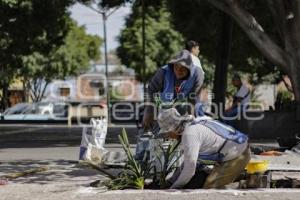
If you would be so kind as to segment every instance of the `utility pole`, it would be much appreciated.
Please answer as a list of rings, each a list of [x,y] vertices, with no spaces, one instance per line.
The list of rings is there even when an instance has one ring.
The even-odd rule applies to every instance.
[[[109,16],[114,13],[114,12],[120,8],[120,6],[115,7],[112,11],[108,13],[108,10],[105,8],[101,8],[97,9],[89,5],[83,4],[85,6],[98,13],[102,15],[103,25],[103,30],[104,48],[104,54],[105,70],[107,94],[106,96],[107,104],[107,109],[109,109],[109,88],[108,71],[108,58],[107,53],[108,55],[107,48],[107,35],[106,26],[106,22]]]
[[[142,29],[142,44],[143,60],[143,68],[142,75],[143,73],[143,78],[144,94],[146,91],[146,80],[145,76],[146,64],[146,42],[145,25],[145,5],[144,0],[142,0]]]
[[[107,93],[106,97],[108,109],[109,109],[109,88],[108,71],[108,66],[107,49],[107,40],[106,25],[107,15],[106,17],[106,12],[101,12],[103,21],[103,27],[104,43],[104,49],[105,69],[106,85],[107,89]]]

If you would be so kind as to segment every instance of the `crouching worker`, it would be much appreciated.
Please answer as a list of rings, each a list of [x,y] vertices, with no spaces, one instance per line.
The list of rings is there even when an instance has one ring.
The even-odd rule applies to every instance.
[[[211,118],[205,116],[192,119],[185,116],[181,116],[174,108],[170,108],[161,111],[158,117],[158,122],[161,129],[160,133],[166,133],[168,138],[181,139],[184,159],[183,168],[179,176],[170,188],[182,188],[191,180],[195,173],[198,159],[216,161],[214,167],[208,176],[204,184],[203,188],[220,188],[234,181],[244,169],[250,158],[250,152],[248,144],[248,137],[240,132]]]

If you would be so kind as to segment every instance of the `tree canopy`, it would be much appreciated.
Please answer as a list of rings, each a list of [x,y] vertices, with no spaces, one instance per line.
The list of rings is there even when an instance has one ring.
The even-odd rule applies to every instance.
[[[299,49],[300,39],[300,0],[279,0],[253,1],[221,0],[223,1],[215,0],[207,0],[211,5],[229,15],[239,26],[257,48],[261,54],[273,64],[277,66],[289,76],[291,80],[296,101],[300,103],[300,53]],[[263,21],[258,21],[259,17],[255,12],[248,8],[246,3],[249,3],[254,8],[258,8],[258,5],[267,10],[270,17],[264,24]],[[272,25],[271,29],[268,28]]]
[[[26,83],[28,87],[32,92],[32,99],[35,101],[40,101],[48,84],[54,79],[64,79],[68,76],[77,75],[81,72],[87,70],[90,65],[90,60],[96,60],[100,58],[100,47],[102,40],[97,36],[87,35],[85,31],[84,27],[79,27],[74,21],[70,28],[69,32],[64,40],[64,44],[54,49],[47,54],[43,54],[39,52],[35,52],[32,54],[27,56],[23,56],[22,60],[23,62],[23,66],[19,75],[23,78]]]
[[[216,57],[216,50],[218,49],[218,45],[221,30],[221,26],[223,14],[206,0],[200,0],[196,1],[192,0],[185,0],[184,7],[181,0],[170,0],[162,1],[153,0],[149,1],[145,1],[146,7],[153,6],[160,7],[164,6],[165,8],[164,12],[170,14],[167,20],[171,22],[172,29],[178,31],[186,41],[191,39],[200,42],[201,55],[205,56],[201,59],[207,59],[206,63],[212,66],[211,63],[215,63]],[[283,72],[276,67],[263,56],[248,37],[247,38],[240,27],[235,25],[233,28],[233,38],[231,45],[231,52],[230,63],[233,67],[229,70],[244,72],[250,74],[251,79],[255,85],[256,84],[264,81],[271,82],[278,82],[280,79]],[[274,35],[274,31],[272,29],[272,24],[268,22],[272,20],[270,14],[266,11],[268,10],[263,2],[254,0],[256,1],[241,1],[248,10],[255,13],[258,17],[258,20],[262,22],[270,32]],[[111,1],[102,0],[100,5],[107,8],[121,5],[123,3],[133,1],[127,0],[115,0]],[[210,74],[206,80],[210,82],[214,81],[213,78]],[[141,26],[134,31],[130,32],[141,32]],[[149,37],[148,41],[157,38]],[[136,1],[136,5],[142,1]],[[121,49],[125,43],[121,43]],[[209,68],[208,73],[212,72]],[[141,13],[138,13],[141,19]],[[127,37],[131,37],[129,33]],[[128,17],[133,19],[133,16]]]
[[[101,44],[101,40],[97,37],[87,35],[82,27],[78,27],[70,18],[68,8],[76,0],[1,0],[0,5],[0,87],[3,91],[0,93],[1,101],[1,107],[4,108],[8,106],[8,85],[17,77],[21,77],[27,82],[42,77],[47,82],[54,78],[62,78],[69,75],[76,74],[79,70],[88,66],[90,59],[94,59],[100,56],[99,48]]]
[[[156,3],[146,2],[151,4],[146,5],[145,23],[146,41],[146,62],[145,77],[143,77],[142,68],[143,70],[142,41],[142,8],[138,1],[132,5],[132,12],[126,20],[125,28],[123,29],[119,38],[120,46],[117,50],[117,53],[123,64],[131,68],[135,69],[139,79],[142,80],[148,80],[151,75],[161,66],[167,64],[171,57],[175,55],[179,50],[183,48],[183,37],[179,32],[175,31],[171,22],[170,14],[167,9],[164,1],[152,1]]]
[[[67,7],[71,5],[73,1],[71,0],[47,0],[43,1],[37,0],[5,0],[0,2],[0,81],[0,88],[2,88],[1,99],[1,107],[3,108],[7,107],[9,103],[8,98],[8,87],[11,82],[16,76],[16,72],[22,68],[22,57],[25,56],[30,55],[34,52],[39,52],[46,54],[52,51],[52,49],[62,45],[64,38],[67,34],[70,26],[69,21]]]
[[[216,58],[216,50],[218,49],[220,34],[221,33],[223,13],[211,5],[209,1],[203,0],[186,0],[184,6],[181,6],[183,1],[177,0],[168,0],[168,7],[171,13],[175,28],[186,37],[200,42],[201,54],[205,56],[210,62],[215,62]],[[232,41],[230,46],[231,50],[231,54],[229,62],[232,66],[231,70],[252,74],[254,83],[258,83],[263,81],[276,82],[280,76],[280,71],[276,68],[267,60],[265,58],[248,37],[245,37],[245,32],[238,26],[234,24],[232,34]],[[241,1],[244,7],[255,14],[257,18],[273,36],[274,34],[272,23],[269,22],[272,20],[264,1],[258,1],[255,0],[251,1]]]

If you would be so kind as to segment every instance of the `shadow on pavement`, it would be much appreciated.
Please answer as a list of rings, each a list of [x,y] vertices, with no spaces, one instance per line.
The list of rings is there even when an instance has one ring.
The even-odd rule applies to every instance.
[[[52,147],[58,147],[79,146],[81,142],[82,128],[78,127],[73,129],[63,128],[57,127],[59,128],[43,128],[27,131],[31,128],[21,127],[0,127],[0,149],[7,148],[29,148]],[[109,127],[108,130],[106,140],[106,144],[119,143],[118,135],[121,133],[122,129],[121,127]],[[132,127],[126,129],[128,136],[129,142],[132,144],[136,143],[137,129]]]
[[[87,166],[80,164],[76,161],[68,160],[49,160],[43,161],[23,160],[13,162],[4,162],[0,163],[0,176],[13,175],[17,173],[21,173],[25,172],[29,170],[36,169],[43,167],[47,167],[47,171],[39,172],[16,178],[12,178],[8,181],[11,183],[26,184],[42,184],[40,185],[49,184],[56,184],[59,182],[65,184],[69,183],[74,185],[74,181],[82,185],[82,183],[89,183],[95,180],[99,179],[103,179],[106,177],[98,171]]]

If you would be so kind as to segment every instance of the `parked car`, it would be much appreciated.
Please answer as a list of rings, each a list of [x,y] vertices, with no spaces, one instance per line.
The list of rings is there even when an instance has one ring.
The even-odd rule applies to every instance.
[[[8,109],[2,114],[0,119],[3,121],[37,121],[67,121],[69,116],[73,121],[81,121],[79,122],[85,121],[89,122],[90,118],[95,117],[107,117],[107,109],[105,104],[97,102],[39,102],[37,103],[20,103]]]
[[[21,114],[22,113],[27,109],[28,109],[28,106],[29,108],[31,104],[29,103],[19,103],[15,105],[14,106],[7,109],[3,112],[3,115],[17,114]]]
[[[3,120],[10,120],[12,119],[19,120],[23,118],[23,113],[32,105],[29,103],[19,103],[15,105],[14,106],[7,109],[0,115],[1,116],[0,119]]]
[[[66,118],[67,116],[67,107],[65,103],[44,102],[41,102],[37,103],[21,103],[17,104],[12,107],[7,109],[1,116],[1,120],[49,120],[53,119]]]

